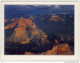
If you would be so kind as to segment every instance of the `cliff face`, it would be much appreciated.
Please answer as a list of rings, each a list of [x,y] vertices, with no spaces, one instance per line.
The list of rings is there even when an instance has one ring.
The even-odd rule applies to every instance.
[[[17,20],[10,24],[8,24],[5,28],[5,29],[9,29],[14,28],[13,34],[12,34],[8,40],[13,42],[17,42],[21,44],[33,43],[37,43],[37,45],[44,44],[48,42],[47,35],[46,33],[45,33],[41,30],[37,28],[34,22],[31,21],[33,20],[23,18],[22,16],[21,18]]]
[[[26,36],[27,31],[26,33],[26,28],[25,27],[21,27],[19,28],[15,28],[13,33],[11,37],[10,36],[9,40],[15,42],[19,42],[26,41],[27,35]]]

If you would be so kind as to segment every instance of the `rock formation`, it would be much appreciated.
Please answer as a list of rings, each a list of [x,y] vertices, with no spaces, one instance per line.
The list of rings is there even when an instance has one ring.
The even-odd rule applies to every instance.
[[[17,20],[10,24],[9,24],[4,28],[6,29],[10,29],[14,28],[14,29],[13,33],[8,40],[12,42],[17,42],[21,44],[34,43],[38,44],[36,45],[44,44],[48,42],[47,35],[47,34],[42,31],[43,30],[38,29],[34,22],[31,21],[33,20],[28,19],[30,18],[26,19],[22,17],[21,18]]]
[[[17,20],[15,21],[14,22],[9,24],[5,26],[5,29],[11,29],[15,27],[16,27],[16,25],[18,21]]]
[[[13,33],[11,37],[10,36],[9,41],[17,42],[21,42],[26,41],[28,36],[25,34],[27,34],[26,29],[25,27],[21,27],[19,28],[15,28]]]
[[[63,20],[65,19],[61,18],[55,14],[52,14],[52,16],[49,21],[56,21],[57,22],[61,20],[63,22],[65,21]]]
[[[13,19],[12,18],[10,22],[13,22],[17,20],[14,18]]]
[[[64,44],[55,45],[53,46],[52,50],[49,50],[47,52],[39,53],[39,55],[72,55],[73,53],[71,52],[69,45],[66,43]],[[34,53],[31,53],[31,52],[25,52],[24,54],[26,55],[35,55]],[[36,55],[37,55],[37,54]]]
[[[54,46],[53,46],[52,50],[47,51],[45,54],[48,55],[71,55],[72,53],[70,50],[70,48],[68,44],[66,42],[65,44],[61,44]]]
[[[74,54],[71,50],[68,44],[67,45],[67,41],[65,42],[64,36],[61,36],[60,34],[60,41],[59,39],[58,41],[56,36],[54,39],[52,37],[54,36],[51,36],[51,41],[49,39],[50,37],[44,32],[40,29],[38,29],[34,22],[31,20],[33,20],[35,19],[31,16],[30,18],[26,19],[22,17],[21,17],[18,19],[14,21],[14,19],[11,20],[14,22],[11,22],[5,26],[5,30],[8,29],[13,30],[13,31],[7,40],[9,40],[6,42],[15,43],[13,44],[18,44],[17,49],[19,52],[16,53],[18,53],[20,52],[22,53],[21,54],[30,55],[70,55]],[[56,21],[57,22],[61,20],[62,21],[63,21],[65,20],[53,14],[51,18],[50,17],[50,21]],[[67,39],[70,40],[71,40],[69,36]],[[42,18],[42,20],[43,22],[45,18]],[[64,42],[66,44],[61,44]],[[24,49],[23,52],[20,51],[23,51],[21,50],[23,49]],[[14,50],[15,52],[16,47]],[[62,43],[60,43],[61,40]],[[21,46],[23,47],[20,47]]]

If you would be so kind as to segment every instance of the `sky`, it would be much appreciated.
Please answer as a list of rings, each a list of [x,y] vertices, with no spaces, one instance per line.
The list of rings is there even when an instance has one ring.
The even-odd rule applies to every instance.
[[[5,5],[5,16],[9,16],[14,15],[12,16],[19,15],[32,14],[74,14],[74,5]]]

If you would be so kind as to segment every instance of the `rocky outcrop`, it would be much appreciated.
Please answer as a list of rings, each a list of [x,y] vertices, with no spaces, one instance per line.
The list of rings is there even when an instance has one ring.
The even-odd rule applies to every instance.
[[[42,44],[46,44],[44,43],[48,42],[47,37],[47,35],[43,32],[42,31],[37,29],[28,30],[27,31],[25,27],[21,27],[19,28],[15,28],[13,33],[11,37],[9,39],[10,41],[15,42],[19,42],[21,44],[33,43],[37,43],[37,45]]]
[[[21,18],[12,23],[7,25],[5,28],[6,29],[14,28],[14,29],[13,33],[8,40],[12,42],[19,42],[21,44],[34,43],[38,45],[47,43],[48,41],[46,32],[45,34],[42,30],[41,30],[37,28],[34,22],[31,21],[33,20],[23,18],[22,16]]]
[[[63,20],[65,19],[61,18],[55,14],[52,14],[52,16],[49,21],[56,21],[57,22],[61,20],[63,22],[65,21]]]
[[[61,44],[53,46],[52,50],[48,50],[47,52],[39,53],[39,55],[72,55],[73,54],[70,49],[69,45],[66,43],[65,44]],[[36,55],[34,53],[28,52],[23,53],[26,55],[33,55],[31,54]]]
[[[26,32],[27,34],[26,29],[25,27],[21,27],[19,28],[15,28],[13,33],[11,37],[10,36],[9,41],[18,42],[26,41],[27,39],[27,37]]]
[[[32,30],[30,34],[31,34],[30,37],[31,41],[34,42],[36,41],[38,46],[39,43],[40,44],[44,44],[49,41],[47,39],[47,34],[42,31],[43,30],[36,29],[34,30]]]
[[[19,20],[18,18],[18,27],[24,27],[22,26],[26,27],[26,23],[24,22],[24,18],[22,17],[21,16]]]
[[[49,55],[71,55],[72,53],[70,50],[70,48],[68,44],[67,43],[65,44],[61,44],[54,46],[53,46],[52,50],[50,50],[44,53],[44,54]]]
[[[5,29],[11,29],[15,27],[16,27],[16,25],[18,21],[17,20],[15,21],[14,22],[9,24],[6,26],[5,25]]]
[[[20,19],[18,19],[12,23],[9,24],[5,26],[5,29],[11,29],[15,27],[27,27],[31,25],[32,26],[33,25],[34,27],[34,22],[33,24],[32,20],[23,18],[24,17],[20,17]]]
[[[13,20],[12,18],[10,22],[13,22],[17,20],[18,19],[13,18]]]

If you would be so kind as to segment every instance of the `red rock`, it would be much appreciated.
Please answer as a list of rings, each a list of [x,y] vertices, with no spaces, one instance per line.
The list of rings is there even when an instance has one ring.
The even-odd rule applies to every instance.
[[[24,55],[35,55],[33,53],[29,52],[25,52]]]
[[[19,30],[26,30],[26,27],[21,27],[13,29],[16,31]]]
[[[65,19],[61,18],[55,14],[52,14],[52,16],[49,21],[56,21],[56,22],[60,21],[60,20],[64,22],[64,20]]]
[[[72,55],[73,54],[70,49],[69,45],[66,43],[65,44],[61,44],[54,46],[53,46],[52,50],[49,50],[45,52],[41,53],[40,53],[35,54],[30,52],[26,52],[23,54],[28,55],[38,55],[36,54],[41,55]]]
[[[11,38],[10,36],[8,40],[14,42],[23,42],[27,40],[28,36],[25,34],[27,34],[26,29],[25,27],[21,27],[19,28],[15,28],[13,34],[12,33]]]
[[[38,45],[44,44],[48,42],[47,38],[47,34],[45,33],[41,30],[37,28],[34,22],[31,21],[33,20],[23,18],[22,16],[21,18],[17,20],[12,23],[7,25],[5,28],[6,29],[15,28],[13,33],[9,39],[10,41],[15,42],[19,42],[21,44],[30,43],[30,41],[36,42]],[[26,30],[27,29],[29,30]],[[39,43],[39,41],[40,41],[40,42]]]
[[[54,46],[53,46],[52,50],[46,52],[45,54],[48,55],[71,55],[72,53],[68,44],[66,42],[65,44],[61,44]]]
[[[35,24],[31,21],[33,20],[22,18],[24,17],[20,17],[20,19],[18,19],[12,23],[11,23],[6,26],[5,25],[5,29],[10,29],[16,27],[28,27],[29,26],[30,28],[30,25],[33,29],[35,26]],[[12,19],[11,21],[15,20],[16,19]],[[16,26],[16,24],[17,24],[17,25]]]
[[[16,21],[12,23],[7,25],[6,27],[5,25],[5,29],[10,29],[15,27],[17,23],[17,21]]]
[[[12,22],[16,20],[14,17],[10,22]]]
[[[9,29],[9,27],[5,27],[4,29]]]

